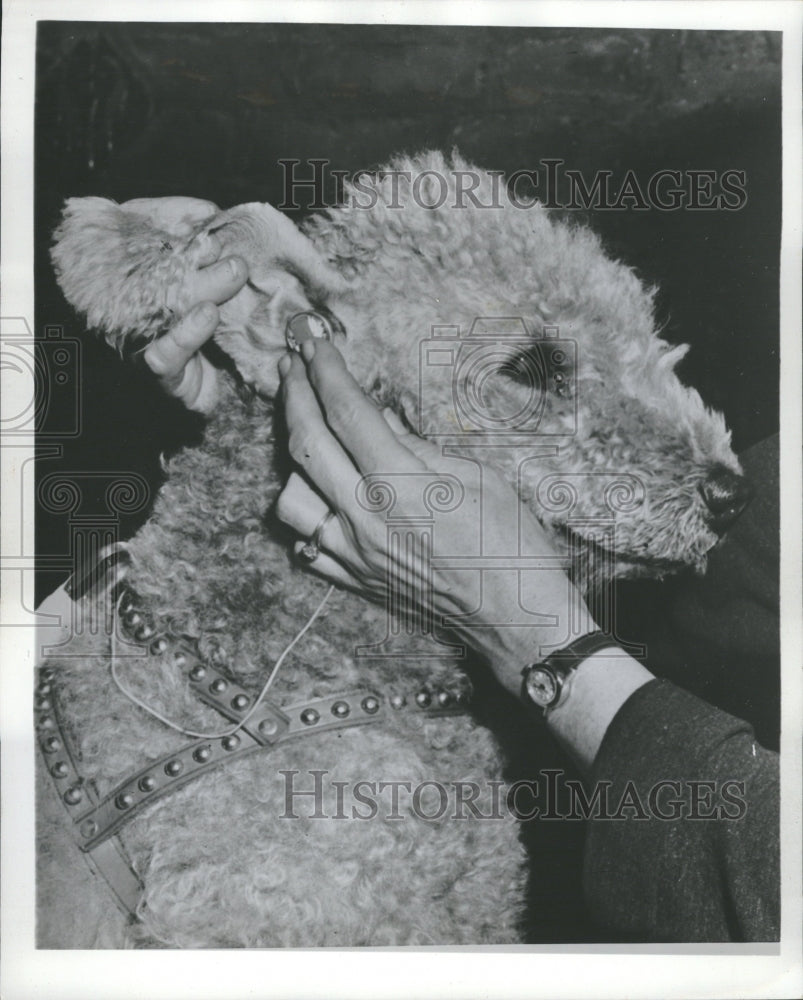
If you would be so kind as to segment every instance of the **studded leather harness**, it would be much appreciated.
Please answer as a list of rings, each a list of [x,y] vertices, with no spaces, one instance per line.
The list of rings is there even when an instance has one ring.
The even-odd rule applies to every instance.
[[[359,689],[279,707],[264,699],[254,706],[255,697],[221,671],[202,661],[190,644],[157,635],[136,606],[132,593],[124,591],[120,604],[120,620],[129,637],[157,656],[170,656],[191,691],[203,703],[215,709],[235,726],[227,735],[195,739],[126,776],[107,794],[100,796],[91,781],[82,777],[60,713],[57,671],[52,665],[37,669],[35,709],[36,738],[48,772],[69,819],[72,837],[92,870],[106,880],[119,907],[130,920],[137,920],[137,909],[143,887],[118,836],[122,828],[154,802],[218,766],[304,735],[382,722],[393,712],[411,712],[431,718],[466,713],[469,707],[465,694],[426,688],[405,694]],[[84,598],[81,585],[69,580],[64,588],[74,602]]]

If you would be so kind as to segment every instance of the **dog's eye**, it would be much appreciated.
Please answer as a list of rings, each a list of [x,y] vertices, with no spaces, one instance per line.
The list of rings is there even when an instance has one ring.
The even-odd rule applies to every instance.
[[[499,371],[519,383],[532,388],[543,387],[561,397],[570,397],[572,392],[572,359],[568,350],[549,341],[530,345],[512,355],[500,366]]]
[[[515,381],[531,385],[535,382],[542,382],[543,366],[539,364],[531,357],[529,352],[525,350],[510,356],[501,363],[498,370],[501,374],[505,374]]]

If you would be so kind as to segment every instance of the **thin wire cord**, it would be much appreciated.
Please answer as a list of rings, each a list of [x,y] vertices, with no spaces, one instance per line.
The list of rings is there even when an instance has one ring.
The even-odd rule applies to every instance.
[[[285,659],[318,618],[334,589],[332,584],[306,623],[302,628],[284,649],[276,661],[255,702],[242,720],[226,730],[213,733],[196,732],[185,728],[175,723],[144,702],[121,682],[117,672],[116,641],[116,632],[112,630],[111,647],[111,675],[114,682],[123,695],[150,715],[170,728],[188,737],[206,739],[216,739],[235,734],[251,717],[265,697]],[[122,595],[117,606],[118,612],[122,599]]]

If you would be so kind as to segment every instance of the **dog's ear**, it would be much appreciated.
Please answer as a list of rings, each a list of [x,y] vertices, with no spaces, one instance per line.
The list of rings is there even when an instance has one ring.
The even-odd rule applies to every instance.
[[[250,284],[269,297],[288,288],[288,276],[295,278],[302,288],[305,299],[300,308],[309,308],[342,294],[347,288],[346,282],[324,257],[312,241],[299,230],[289,218],[267,203],[249,203],[237,207],[221,215],[210,230],[221,241],[225,253],[233,253],[244,257],[248,265]]]
[[[288,320],[297,313],[312,309],[337,311],[338,298],[349,286],[310,240],[285,216],[268,204],[253,203],[236,207],[218,217],[209,231],[222,245],[224,255],[236,254],[244,258],[248,266],[249,280],[243,290],[220,306],[220,322],[215,335],[216,342],[233,359],[242,377],[264,394],[271,395],[278,389],[277,361],[286,350],[285,332]]]
[[[166,289],[181,283],[193,263],[192,255],[185,252],[192,237],[191,226],[185,222],[167,229],[170,219],[155,220],[152,214],[137,209],[137,202],[120,205],[103,197],[71,198],[65,204],[61,223],[55,232],[51,256],[60,287],[71,305],[86,316],[89,325],[101,331],[112,345],[121,348],[126,339],[152,339],[174,318],[166,303]]]
[[[127,340],[152,339],[176,319],[167,302],[168,288],[174,292],[171,304],[181,310],[181,289],[188,271],[198,266],[206,233],[214,233],[226,254],[240,254],[248,263],[251,287],[236,295],[226,310],[229,326],[243,330],[253,319],[271,339],[283,336],[284,322],[294,312],[326,304],[346,289],[346,284],[307,237],[289,220],[269,204],[250,203],[199,221],[183,212],[154,213],[152,200],[138,200],[119,205],[107,199],[90,197],[68,199],[50,253],[61,289],[69,302],[118,349]],[[173,208],[189,199],[169,199]]]

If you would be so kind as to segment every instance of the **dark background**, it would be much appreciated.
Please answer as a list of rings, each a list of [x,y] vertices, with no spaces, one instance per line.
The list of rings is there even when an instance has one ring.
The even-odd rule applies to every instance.
[[[55,393],[41,421],[41,446],[56,442],[60,453],[40,461],[40,478],[55,472],[139,472],[155,490],[160,480],[158,456],[198,437],[199,420],[165,398],[148,375],[125,364],[90,335],[59,294],[47,251],[65,197],[97,194],[115,199],[179,194],[211,199],[222,207],[253,200],[283,201],[281,159],[328,158],[332,168],[353,171],[380,165],[396,152],[457,146],[467,160],[504,172],[537,168],[540,160],[559,157],[588,177],[606,168],[620,178],[631,168],[644,184],[657,169],[744,170],[749,199],[740,211],[588,211],[583,216],[602,236],[610,253],[635,267],[646,282],[659,285],[658,309],[666,339],[693,345],[678,373],[726,416],[739,452],[778,431],[778,274],[780,231],[780,34],[737,32],[309,25],[39,23],[36,118],[36,334],[52,325],[81,340],[80,364],[70,382],[77,395]],[[579,914],[578,823],[540,831],[541,881],[533,890],[533,940],[581,940],[592,935]],[[752,719],[767,744],[777,740],[777,651],[771,647],[762,666],[768,694],[764,700],[744,697],[755,676],[756,662],[706,672],[685,652],[674,676],[720,705]],[[85,481],[81,509],[70,514],[38,511],[39,596],[44,596],[69,570],[71,522],[103,514],[106,477]],[[664,585],[621,585],[619,596],[620,635],[645,641],[665,624],[683,579]],[[120,537],[129,537],[147,517],[147,500],[119,518]],[[77,411],[81,432],[65,439],[54,437]],[[769,477],[757,489],[777,489]]]

